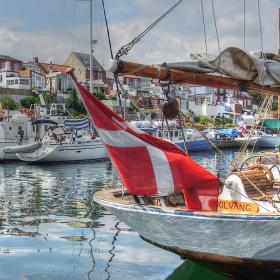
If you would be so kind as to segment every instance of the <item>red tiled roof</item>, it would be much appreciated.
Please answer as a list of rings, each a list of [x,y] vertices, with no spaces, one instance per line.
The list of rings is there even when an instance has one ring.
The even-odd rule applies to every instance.
[[[40,65],[45,72],[49,72],[50,70],[54,72],[66,72],[66,70],[70,67],[68,66],[56,64],[42,63],[40,63]]]

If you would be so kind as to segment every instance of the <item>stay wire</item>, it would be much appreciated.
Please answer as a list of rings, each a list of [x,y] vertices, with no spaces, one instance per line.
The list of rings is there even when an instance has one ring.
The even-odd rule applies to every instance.
[[[205,17],[204,9],[203,0],[201,0],[201,6],[202,18],[203,24],[204,36],[204,40],[206,53],[208,53],[207,38],[206,32]]]
[[[102,0],[102,3],[104,16],[106,27],[107,34],[108,40],[110,51],[111,59],[115,58],[113,57],[113,53],[111,39],[110,32],[108,24],[107,16],[106,11],[104,0]]]
[[[211,0],[212,10],[214,21],[216,36],[218,47],[219,53],[221,52],[220,45],[219,37],[218,32],[216,17],[215,11],[214,4],[213,0]]]
[[[260,0],[257,1],[258,5],[258,16],[259,24],[260,40],[261,44],[262,56],[263,54],[265,59],[265,57],[263,43],[263,39],[262,26],[261,17],[260,4]]]
[[[116,55],[116,59],[118,59],[125,54],[126,54],[131,50],[133,46],[137,43],[152,29],[163,19],[173,10],[182,2],[185,0],[179,0],[172,6],[163,14],[156,20],[151,24],[144,30],[139,34],[131,41],[127,44],[123,45],[119,50]]]
[[[246,46],[246,0],[243,0],[243,13],[244,11],[243,20],[243,49],[245,52]]]
[[[102,0],[102,4],[104,17],[106,26],[107,35],[110,51],[110,55],[112,60],[114,58],[113,53],[111,38],[110,33],[109,27],[108,23],[106,10],[104,0]],[[119,108],[120,106],[120,112],[123,116],[124,114],[121,102],[121,92],[125,93],[122,88],[119,78],[117,74],[114,74],[114,77],[116,85],[118,98]]]

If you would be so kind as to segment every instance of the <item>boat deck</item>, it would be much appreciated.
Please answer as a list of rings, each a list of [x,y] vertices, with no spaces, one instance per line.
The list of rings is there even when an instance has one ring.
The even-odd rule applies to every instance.
[[[106,189],[97,192],[93,195],[98,199],[104,200],[106,201],[118,203],[128,205],[147,205],[152,206],[158,208],[169,210],[183,210],[188,211],[185,206],[174,206],[160,205],[160,201],[158,204],[154,204],[155,201],[159,199],[157,196],[152,197],[148,197],[155,200],[151,200],[151,204],[147,203],[147,202],[142,204],[141,202],[137,203],[133,195],[126,193],[122,194],[122,192],[118,190],[114,189]],[[137,199],[141,199],[141,197],[139,198]]]
[[[105,190],[97,191],[94,195],[94,197],[100,200],[106,201],[112,203],[134,206],[143,206],[161,209],[164,210],[192,212],[199,214],[208,215],[206,214],[216,215],[239,216],[261,216],[265,217],[274,216],[280,216],[279,212],[260,213],[256,212],[244,212],[224,211],[224,209],[219,209],[219,206],[217,211],[195,211],[186,209],[185,205],[175,206],[166,204],[165,201],[159,200],[159,197],[156,196],[152,197],[143,197],[144,200],[140,202],[135,201],[141,199],[141,197],[137,197],[132,195],[128,193],[123,193],[119,190],[115,189],[103,189]]]

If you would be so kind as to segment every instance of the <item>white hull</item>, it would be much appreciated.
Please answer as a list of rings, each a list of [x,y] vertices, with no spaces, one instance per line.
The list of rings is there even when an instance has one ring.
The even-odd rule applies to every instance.
[[[77,144],[69,144],[55,145],[57,144],[52,145],[48,144],[49,145],[43,145],[43,147],[32,153],[18,153],[17,156],[20,160],[28,162],[60,162],[71,161],[94,160],[99,160],[108,158],[106,150],[103,144],[99,140],[94,142],[85,143]]]
[[[7,147],[10,147],[15,146],[13,147],[19,146],[20,148],[19,142],[15,140],[14,141],[10,141],[0,142],[0,161],[19,161],[18,156],[17,158],[16,153],[4,151]],[[24,145],[31,142],[28,141],[25,141],[21,144]]]
[[[93,199],[115,215],[143,237],[148,240],[167,248],[171,248],[202,254],[211,254],[228,258],[270,262],[280,261],[280,216],[224,214],[204,212],[193,212],[168,210],[160,208],[118,203],[103,199],[97,196]]]
[[[276,145],[280,145],[280,136],[270,135],[263,135],[258,141],[256,146],[258,147],[267,148],[275,148]]]

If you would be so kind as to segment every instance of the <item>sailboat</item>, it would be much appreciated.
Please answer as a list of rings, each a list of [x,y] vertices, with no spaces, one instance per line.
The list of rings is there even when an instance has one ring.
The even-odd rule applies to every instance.
[[[193,160],[183,151],[171,142],[154,137],[134,127],[107,107],[93,95],[80,85],[72,74],[74,84],[79,92],[101,138],[123,182],[125,189],[110,189],[97,192],[94,196],[94,200],[103,206],[141,235],[142,238],[185,257],[223,263],[242,265],[263,265],[280,264],[279,234],[280,218],[279,211],[280,203],[276,186],[280,177],[274,164],[256,161],[250,168],[234,172],[222,183],[220,179],[206,170]]]
[[[239,166],[235,163],[232,164],[232,172],[223,180],[198,164],[185,152],[169,141],[157,138],[136,128],[107,107],[79,83],[78,83],[71,68],[68,72],[71,76],[74,84],[81,97],[103,143],[123,182],[123,188],[106,189],[96,192],[93,199],[133,229],[145,240],[155,245],[178,254],[182,257],[205,261],[226,266],[258,270],[265,268],[269,272],[279,275],[280,261],[280,214],[280,175],[278,162],[267,155],[257,155]],[[280,64],[277,60],[253,56],[238,48],[229,48],[220,53],[215,60],[197,54],[193,61],[180,63],[157,65],[146,65],[120,60],[120,53],[127,53],[131,45],[127,44],[118,54],[112,64],[111,70],[116,76],[128,73],[169,82],[203,85],[228,89],[253,91],[268,95],[280,95]]]

